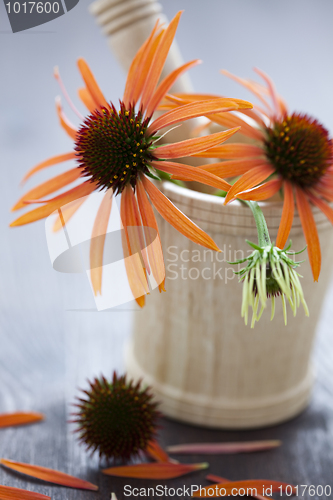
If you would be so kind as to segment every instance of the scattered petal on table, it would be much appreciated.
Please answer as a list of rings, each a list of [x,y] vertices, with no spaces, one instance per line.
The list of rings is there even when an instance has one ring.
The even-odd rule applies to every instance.
[[[53,483],[64,486],[81,489],[98,490],[98,486],[81,479],[75,477],[62,472],[40,466],[32,465],[5,459],[0,459],[0,463],[11,469],[16,471],[30,476],[36,478]]]
[[[32,412],[17,412],[13,413],[0,414],[0,428],[12,426],[24,425],[33,423],[44,419],[44,415],[40,413]]]
[[[206,476],[206,480],[213,481],[211,482],[218,483],[226,483],[231,482],[227,479],[216,475],[211,474]],[[271,500],[271,497],[266,497],[262,495],[259,494],[255,495],[252,497],[258,500]]]
[[[151,440],[148,444],[148,445],[145,451],[151,458],[158,462],[170,462],[170,458],[167,453],[164,451],[156,440]]]
[[[263,488],[272,488],[272,493],[276,492],[280,492],[280,488],[285,489],[290,484],[271,480],[258,479],[260,480],[248,480],[229,482],[223,482],[205,487],[198,491],[193,493],[193,497],[207,497],[211,498],[225,496],[234,496],[235,490],[244,489],[247,493],[250,489],[254,490],[255,488],[257,492],[263,492]],[[294,488],[293,490],[293,494],[296,494]],[[209,488],[211,490],[208,492]],[[244,496],[242,491],[242,496]],[[251,494],[248,496],[252,496]]]
[[[277,440],[266,440],[262,441],[235,442],[223,443],[195,443],[178,445],[168,446],[167,451],[174,454],[230,454],[263,451],[275,448],[281,445],[281,441]]]
[[[179,477],[192,472],[203,469],[206,469],[209,465],[208,463],[190,464],[178,464],[162,462],[156,463],[143,463],[126,466],[114,467],[102,470],[104,474],[121,477],[151,479],[167,479]]]
[[[229,482],[231,481],[223,477],[217,475],[211,474],[210,474],[206,476],[206,480],[211,481],[215,483],[224,483]]]
[[[41,494],[26,490],[12,487],[4,486],[0,485],[0,499],[3,500],[51,500],[51,497]]]

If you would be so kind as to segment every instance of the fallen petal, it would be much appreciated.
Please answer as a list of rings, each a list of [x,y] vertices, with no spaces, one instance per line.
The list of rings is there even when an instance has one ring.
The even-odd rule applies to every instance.
[[[13,426],[24,425],[30,424],[44,419],[44,415],[40,413],[32,412],[18,412],[14,413],[0,414],[0,428]]]
[[[209,486],[202,488],[198,491],[193,493],[193,497],[207,497],[211,498],[225,496],[235,496],[235,490],[245,489],[248,493],[248,489],[252,489],[253,493],[255,494],[254,490],[259,491],[263,491],[263,488],[272,488],[271,492],[280,492],[280,487],[285,488],[290,485],[286,483],[270,480],[258,479],[260,480],[249,480],[229,482],[222,482],[217,484],[213,486]],[[293,487],[293,494],[296,494],[296,491]],[[249,496],[253,496],[252,494]]]
[[[103,470],[104,474],[120,477],[148,479],[169,479],[179,477],[198,470],[206,469],[209,465],[208,463],[190,464],[178,464],[162,462],[156,463],[143,463],[132,465],[108,468]]]
[[[158,462],[169,462],[170,458],[167,453],[164,451],[156,440],[151,440],[148,444],[148,445],[145,451],[152,458]]]
[[[277,447],[281,445],[281,441],[277,440],[266,440],[262,441],[237,442],[221,443],[199,443],[168,446],[167,451],[174,454],[231,454],[253,452],[268,450]]]
[[[218,484],[221,483],[225,483],[230,482],[229,480],[220,476],[214,475],[215,474],[210,474],[206,476],[206,480],[208,480]]]
[[[16,471],[30,476],[36,478],[53,483],[74,488],[91,490],[96,491],[98,490],[98,486],[83,480],[56,470],[34,465],[32,465],[5,459],[0,459],[0,463],[5,466],[11,469]],[[1,493],[0,496],[1,499]]]
[[[41,494],[22,489],[0,485],[0,496],[1,500],[51,500],[52,497]]]
[[[211,482],[218,483],[226,483],[230,482],[228,479],[218,476],[211,474],[206,476],[206,480],[213,481]],[[270,497],[266,497],[262,495],[259,494],[252,497],[255,498],[258,500],[269,500],[272,498]]]

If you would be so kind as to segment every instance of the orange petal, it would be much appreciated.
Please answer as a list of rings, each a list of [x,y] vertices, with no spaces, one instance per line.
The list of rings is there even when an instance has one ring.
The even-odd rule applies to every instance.
[[[26,200],[24,202],[25,205],[34,204],[47,204],[55,202],[57,202],[58,206],[57,208],[64,205],[61,204],[63,203],[63,199],[68,199],[66,198],[71,197],[71,202],[73,197],[78,191],[80,193],[82,188],[85,193],[86,188],[81,186],[84,186],[91,181],[87,181],[65,192],[51,198],[46,199]],[[95,187],[96,189],[96,184],[94,183],[93,183]],[[77,200],[76,196],[74,199]]]
[[[14,413],[0,414],[0,428],[22,425],[30,424],[39,421],[44,420],[44,415],[40,413],[32,412],[16,412]]]
[[[313,275],[314,281],[318,281],[321,265],[321,257],[320,244],[316,225],[310,205],[305,194],[301,188],[295,185],[296,193],[296,203],[307,245],[309,260]]]
[[[169,159],[195,155],[203,151],[223,142],[236,133],[240,128],[235,128],[229,130],[202,137],[190,139],[169,145],[160,146],[154,150],[154,157],[162,159]]]
[[[251,188],[255,186],[264,181],[268,177],[275,172],[274,167],[267,163],[263,163],[263,164],[256,167],[243,174],[241,178],[236,181],[229,191],[225,199],[225,204],[229,203],[235,199],[238,195],[238,194]]]
[[[39,466],[27,464],[6,459],[0,459],[0,463],[5,466],[11,469],[26,475],[46,481],[60,485],[74,488],[91,490],[96,491],[98,490],[98,486],[70,475],[51,469]]]
[[[232,101],[238,105],[238,110],[247,109],[252,109],[253,105],[248,101],[243,100],[235,98],[228,98],[216,95],[206,94],[169,94],[165,96],[167,100],[179,105],[184,105],[193,102],[202,101],[202,100],[206,101],[212,99],[224,99]]]
[[[129,190],[132,186],[126,186],[121,197],[120,214],[123,227],[122,236],[122,243],[126,270],[128,281],[134,297],[140,307],[143,307],[144,303],[145,295],[149,293],[149,289],[144,266],[139,252],[133,253],[133,239],[131,231],[132,228],[130,223],[131,201]]]
[[[166,96],[166,98],[172,101],[181,103],[183,101],[184,103],[188,102],[192,102],[204,100],[215,99],[220,98],[220,96],[216,94],[212,94],[192,93],[177,93],[170,95],[170,94]]]
[[[79,70],[87,88],[94,102],[96,107],[103,107],[110,108],[93,75],[88,65],[84,59],[80,58],[77,62]]]
[[[49,160],[44,161],[33,168],[26,174],[22,180],[22,184],[23,183],[34,174],[38,171],[50,166],[52,166],[56,164],[76,158],[76,153],[74,152],[64,154],[60,155],[47,159]]]
[[[0,496],[1,500],[51,500],[52,497],[41,494],[22,489],[0,485]]]
[[[230,113],[222,113],[220,114],[214,114],[209,116],[209,119],[214,122],[228,128],[233,127],[240,126],[241,128],[240,133],[252,139],[260,141],[264,141],[264,135],[262,131],[252,126],[246,122],[240,117]]]
[[[193,156],[203,157],[208,158],[219,158],[232,159],[241,158],[248,159],[251,157],[260,157],[264,155],[262,148],[255,146],[247,144],[237,143],[229,144],[213,147],[206,151],[201,152],[194,155]]]
[[[148,293],[146,283],[147,282],[143,267],[138,254],[130,256],[125,257],[125,265],[128,282],[132,292],[135,300],[141,309],[145,304],[145,295]],[[122,242],[125,256],[126,254],[125,241],[123,238]]]
[[[330,188],[322,186],[317,184],[315,188],[315,191],[316,193],[324,198],[329,201],[333,201],[333,192]]]
[[[160,76],[170,48],[173,41],[182,12],[180,10],[172,20],[164,32],[155,54],[148,73],[146,79],[143,89],[141,99],[142,110],[145,111],[149,102],[153,95]]]
[[[143,294],[143,296],[135,298],[135,300],[141,309],[142,308],[143,308],[145,304],[145,297]]]
[[[226,483],[231,482],[227,479],[213,474],[208,474],[210,475],[206,475],[205,479],[211,481],[215,483]],[[257,494],[257,495],[252,496],[258,500],[271,500],[272,497],[266,497],[262,495]]]
[[[131,223],[135,232],[135,237],[137,241],[138,249],[141,253],[144,263],[146,269],[149,275],[151,272],[149,264],[148,256],[143,228],[142,223],[141,213],[138,206],[137,200],[132,189],[130,191],[130,195],[132,207],[132,216],[131,214],[132,219]]]
[[[162,248],[156,219],[152,208],[148,200],[142,181],[139,178],[136,188],[136,193],[143,226],[147,245],[148,256],[154,278],[160,287],[160,291],[164,290],[165,270]]]
[[[254,83],[244,79],[238,77],[225,70],[222,70],[221,73],[240,84],[254,94],[264,105],[271,114],[271,107],[264,97],[260,91],[258,91],[258,86],[254,84]]]
[[[265,123],[262,119],[261,116],[256,109],[252,108],[254,109],[249,109],[239,110],[241,113],[249,117],[255,121],[261,128],[265,128],[266,124]]]
[[[162,39],[165,30],[163,29],[155,38],[151,40],[147,47],[147,51],[143,58],[139,67],[137,76],[135,80],[132,102],[136,103],[140,98],[147,80],[149,77],[151,67],[153,63],[154,58]],[[141,107],[142,109],[142,103]]]
[[[179,477],[198,470],[206,469],[209,465],[207,463],[191,464],[190,465],[184,464],[177,464],[169,462],[159,462],[157,463],[142,463],[133,465],[109,468],[102,471],[105,474],[120,477],[150,479],[169,479]]]
[[[276,242],[276,246],[283,249],[286,244],[292,226],[294,215],[294,200],[292,184],[288,181],[284,181],[284,201],[282,214],[278,232]]]
[[[127,226],[125,229],[127,232],[128,241],[131,249],[131,254],[141,254],[143,259],[144,266],[150,275],[150,270],[147,257],[146,248],[140,212],[139,211],[132,187],[128,186],[125,194],[126,198],[125,202],[127,205]]]
[[[151,201],[161,216],[181,233],[194,242],[211,249],[219,251],[219,249],[213,240],[202,230],[187,217],[165,196],[161,193],[157,187],[144,176],[142,176],[143,185],[149,196]]]
[[[155,460],[158,462],[169,462],[170,458],[166,452],[161,447],[157,441],[158,440],[151,440],[148,444],[148,445],[145,451]]]
[[[24,201],[34,199],[39,199],[62,188],[78,179],[81,175],[82,169],[78,167],[76,167],[53,178],[41,184],[24,194],[11,210],[13,211],[17,210],[26,206]]]
[[[23,215],[11,223],[10,226],[13,227],[22,225],[37,221],[48,216],[60,207],[77,199],[88,195],[96,189],[96,184],[89,181],[87,181],[82,184],[63,194],[53,199],[55,200],[49,202],[45,205],[37,208]]]
[[[173,175],[172,178],[178,179],[180,174],[180,177],[184,177],[189,180],[196,181],[216,188],[222,190],[228,191],[231,187],[230,184],[209,172],[202,170],[198,167],[194,167],[182,164],[171,162],[164,161],[160,162],[153,161],[151,163],[155,168]]]
[[[213,482],[218,483],[223,483],[230,482],[229,480],[223,477],[217,475],[211,474],[207,474],[205,478],[206,479]]]
[[[76,140],[77,134],[77,130],[73,125],[68,119],[63,112],[62,109],[60,98],[56,100],[56,107],[57,113],[60,123],[63,128],[67,133],[73,140]]]
[[[192,67],[197,65],[203,62],[198,59],[184,64],[170,73],[169,75],[164,78],[155,91],[150,101],[146,112],[147,116],[152,116],[154,112],[166,94],[178,78],[183,73]]]
[[[235,110],[239,107],[236,103],[228,99],[215,99],[217,100],[201,101],[187,104],[165,113],[159,117],[148,127],[147,134],[150,135],[154,135],[156,131],[168,126],[170,126],[185,120],[201,116],[204,116],[221,111],[226,111]]]
[[[272,80],[262,71],[257,68],[254,68],[254,71],[262,77],[266,83],[273,103],[273,105],[277,114],[281,114],[281,110],[282,111],[280,107],[279,98],[275,88],[275,86]]]
[[[56,67],[54,67],[54,76],[57,81],[64,96],[67,102],[74,113],[79,117],[80,121],[84,121],[84,118],[74,104],[69,95],[64,84],[60,75],[59,69],[56,65]]]
[[[333,209],[324,201],[315,196],[310,192],[307,192],[307,194],[312,203],[318,207],[327,217],[333,225]]]
[[[123,101],[126,109],[128,109],[131,103],[134,103],[133,94],[136,80],[139,76],[138,72],[138,68],[140,67],[142,60],[147,52],[147,48],[148,40],[154,36],[155,31],[158,24],[158,21],[157,21],[153,30],[149,37],[139,49],[136,53],[132,61],[127,74],[127,78],[124,92],[123,97]]]
[[[272,488],[272,493],[280,492],[280,489],[286,488],[290,484],[277,481],[261,479],[258,480],[248,480],[229,482],[224,482],[224,481],[213,486],[211,485],[200,489],[200,490],[193,493],[193,497],[198,497],[211,498],[223,496],[235,496],[235,491],[247,491],[252,488],[254,495],[256,491],[263,491],[263,488]],[[294,488],[293,494],[296,494],[296,490]]]
[[[83,87],[83,88],[78,89],[78,94],[81,100],[86,107],[89,111],[91,113],[96,110],[96,104],[87,88]]]
[[[99,208],[95,219],[91,237],[90,250],[90,273],[92,286],[96,297],[98,293],[102,294],[102,279],[103,261],[104,247],[108,224],[110,216],[112,204],[112,190],[108,189],[106,192]]]
[[[87,197],[83,197],[70,203],[58,210],[61,211],[61,217],[59,214],[56,219],[53,227],[53,231],[56,232],[59,230],[64,227],[75,214],[82,204],[86,201]]]
[[[219,162],[211,164],[200,165],[199,168],[217,176],[222,178],[235,177],[244,173],[251,169],[260,165],[262,160],[257,158],[249,159],[244,158],[244,159],[231,160],[227,161]]]
[[[276,179],[269,181],[264,184],[244,192],[239,193],[236,198],[244,200],[260,201],[268,199],[275,195],[281,188],[283,183],[281,179]]]
[[[150,35],[137,52],[133,60],[129,69],[124,92],[123,101],[127,109],[131,103],[135,104],[140,96],[148,74],[152,60],[153,60],[156,50],[160,42],[161,37],[164,30],[155,36],[159,26],[159,20],[157,20],[153,29]]]

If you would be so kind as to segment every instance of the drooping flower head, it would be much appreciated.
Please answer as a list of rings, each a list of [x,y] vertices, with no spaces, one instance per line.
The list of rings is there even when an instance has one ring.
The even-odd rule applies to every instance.
[[[243,282],[243,290],[241,316],[244,317],[246,326],[248,322],[248,308],[252,306],[253,312],[251,326],[253,328],[256,321],[258,322],[266,306],[267,299],[271,299],[272,308],[271,313],[271,321],[275,313],[275,298],[281,295],[285,325],[287,322],[286,299],[287,299],[295,316],[301,301],[307,316],[309,315],[299,278],[300,276],[295,270],[301,263],[292,260],[290,257],[295,255],[304,251],[304,249],[299,252],[294,252],[290,251],[291,243],[287,248],[282,250],[271,243],[267,225],[262,210],[256,202],[250,201],[245,201],[251,210],[255,220],[258,234],[258,245],[248,241],[247,242],[254,250],[248,257],[229,263],[235,265],[247,262],[246,267],[235,273],[240,276],[240,282]]]
[[[251,242],[248,242],[254,249],[250,256],[245,259],[234,262],[231,264],[240,264],[247,261],[247,266],[237,273],[240,277],[240,281],[243,285],[242,305],[241,314],[247,326],[248,320],[248,308],[252,307],[253,312],[252,316],[251,327],[254,327],[255,322],[259,320],[266,306],[267,299],[271,299],[271,321],[274,317],[275,311],[275,300],[280,295],[283,307],[284,322],[287,324],[286,298],[295,316],[301,302],[308,317],[309,313],[304,297],[303,292],[299,278],[300,276],[295,270],[301,263],[293,261],[290,257],[296,254],[289,251],[291,245],[283,250],[271,244],[261,247]]]
[[[239,78],[224,71],[223,73],[235,80],[253,93],[260,103],[249,110],[241,110],[241,115],[223,114],[209,115],[210,120],[223,126],[241,126],[240,133],[253,143],[237,143],[213,147],[210,151],[198,154],[198,156],[220,158],[222,162],[199,167],[222,178],[239,177],[229,190],[225,200],[226,205],[237,198],[245,200],[266,200],[282,189],[284,198],[283,211],[276,242],[277,247],[282,249],[286,243],[293,223],[295,198],[307,246],[309,259],[315,282],[320,275],[321,257],[318,234],[311,208],[311,203],[316,206],[333,222],[333,211],[327,202],[333,201],[333,146],[327,130],[315,119],[305,114],[290,112],[284,101],[278,94],[271,79],[261,71],[255,70],[263,78],[264,84]],[[192,96],[178,96],[178,105],[190,102]],[[197,94],[194,98],[199,99],[204,95]]]
[[[192,102],[182,108],[170,111],[153,120],[152,115],[175,81],[183,72],[201,61],[195,60],[181,66],[159,82],[160,76],[177,28],[181,12],[179,12],[165,30],[157,23],[150,36],[137,53],[130,67],[122,100],[118,109],[106,100],[86,62],[82,58],[77,63],[85,85],[78,93],[89,112],[84,118],[70,101],[57,69],[55,75],[71,107],[79,117],[81,125],[74,128],[65,115],[58,100],[57,111],[61,126],[74,141],[74,151],[51,158],[41,163],[28,172],[24,179],[49,166],[74,159],[78,162],[75,167],[30,190],[18,202],[13,209],[17,210],[31,203],[41,203],[41,206],[21,216],[10,225],[15,226],[30,223],[45,217],[62,207],[61,223],[67,222],[84,202],[84,197],[96,190],[105,190],[105,195],[97,215],[92,233],[90,252],[91,279],[95,294],[101,293],[104,241],[110,215],[113,195],[121,194],[121,219],[124,230],[122,236],[127,276],[134,296],[140,306],[144,306],[145,296],[149,291],[146,273],[151,273],[162,291],[164,287],[165,272],[157,225],[151,204],[173,226],[192,241],[218,251],[217,246],[211,238],[173,205],[148,178],[156,178],[156,169],[172,175],[181,173],[190,179],[221,189],[229,189],[230,184],[214,175],[201,169],[171,161],[177,158],[190,156],[220,144],[239,130],[239,127],[202,137],[188,139],[177,143],[162,145],[159,141],[159,130],[192,118],[233,110],[252,108],[251,104],[242,100],[221,98]],[[50,199],[43,198],[82,178],[87,178],[84,182]],[[55,227],[62,227],[58,219]],[[128,228],[136,228],[131,235]],[[158,236],[152,238],[151,231]],[[147,241],[155,243],[146,246]]]

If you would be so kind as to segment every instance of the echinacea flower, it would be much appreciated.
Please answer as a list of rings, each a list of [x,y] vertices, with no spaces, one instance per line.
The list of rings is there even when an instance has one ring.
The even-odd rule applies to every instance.
[[[177,143],[162,145],[158,142],[160,130],[188,119],[219,112],[252,107],[249,103],[235,99],[220,98],[192,103],[179,109],[167,112],[152,121],[152,115],[180,74],[201,61],[195,60],[181,66],[158,83],[169,50],[175,34],[181,13],[180,11],[165,30],[157,23],[150,36],[137,53],[130,67],[124,93],[119,110],[106,100],[86,62],[79,58],[78,66],[86,87],[79,90],[79,94],[89,113],[85,118],[78,112],[68,96],[57,69],[55,75],[71,107],[78,115],[82,123],[77,129],[69,122],[57,100],[57,111],[61,126],[74,141],[74,150],[42,162],[27,173],[24,180],[44,168],[73,159],[77,159],[77,166],[32,189],[21,198],[12,210],[16,210],[30,203],[43,203],[39,207],[23,215],[10,225],[17,226],[33,222],[48,216],[64,205],[61,222],[67,222],[84,201],[84,197],[97,190],[104,190],[105,194],[96,218],[92,234],[90,253],[91,280],[95,295],[101,293],[104,241],[111,210],[112,196],[121,194],[121,217],[124,228],[123,243],[125,258],[126,271],[133,294],[140,306],[144,306],[145,296],[149,291],[146,272],[152,273],[161,291],[164,287],[165,270],[156,221],[151,203],[166,220],[189,239],[210,249],[219,250],[214,241],[170,202],[148,178],[156,178],[156,169],[169,174],[184,174],[189,179],[221,189],[229,189],[229,183],[210,173],[172,160],[178,158],[190,156],[220,144],[235,133],[240,127],[202,137],[188,139]],[[84,182],[50,199],[42,198],[80,179],[87,178]],[[155,242],[145,250],[144,239]],[[136,228],[133,236],[129,234],[128,228]],[[56,226],[61,227],[58,218]],[[157,238],[151,236],[151,230]]]
[[[301,284],[299,279],[300,275],[295,270],[302,263],[293,261],[290,257],[302,252],[304,249],[299,252],[294,252],[290,251],[291,243],[287,248],[282,250],[271,243],[265,219],[261,210],[257,203],[252,201],[247,203],[251,209],[255,219],[258,233],[258,245],[248,241],[247,242],[254,250],[248,257],[229,263],[234,265],[238,264],[247,263],[246,267],[235,273],[240,276],[239,281],[243,283],[243,289],[241,315],[244,319],[246,326],[248,322],[248,308],[252,307],[253,313],[252,317],[251,328],[254,327],[255,322],[259,320],[266,306],[267,299],[271,299],[271,321],[274,317],[275,311],[275,298],[280,296],[282,301],[284,320],[286,326],[287,320],[286,299],[287,299],[295,316],[301,302],[306,315],[309,316],[309,312],[305,301]],[[259,311],[259,304],[261,307]]]
[[[241,126],[241,133],[254,142],[250,144],[236,143],[214,147],[206,153],[199,153],[198,156],[221,158],[222,162],[200,167],[209,172],[224,178],[240,176],[229,191],[225,200],[226,205],[237,198],[247,200],[265,200],[270,198],[282,189],[284,196],[283,210],[275,245],[281,249],[285,246],[293,223],[295,199],[308,251],[309,259],[315,282],[320,275],[321,259],[320,245],[315,221],[311,209],[311,204],[317,206],[333,224],[333,210],[327,202],[333,201],[333,146],[328,131],[315,119],[305,114],[289,112],[284,100],[278,95],[270,78],[260,70],[255,70],[263,79],[265,85],[249,80],[242,79],[224,71],[223,73],[232,78],[249,90],[259,99],[261,105],[254,105],[252,110],[240,110],[242,115],[248,115],[245,119],[230,113],[213,115],[207,117],[212,121],[226,127],[233,126]],[[195,96],[179,95],[176,103],[185,105],[194,100],[210,97],[197,94]]]

